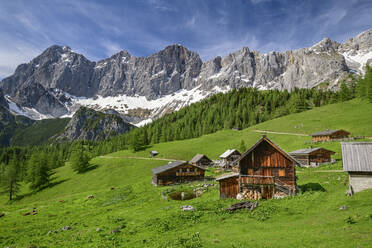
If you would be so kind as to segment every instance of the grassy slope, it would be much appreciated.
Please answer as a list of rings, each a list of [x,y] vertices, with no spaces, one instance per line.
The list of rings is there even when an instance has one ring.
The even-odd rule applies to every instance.
[[[70,119],[71,118],[59,118],[55,119],[48,119],[37,121],[32,125],[26,128],[18,129],[16,131],[12,138],[11,143],[14,146],[26,146],[39,145],[46,144],[50,138],[62,132],[66,126]]]
[[[186,202],[166,201],[160,197],[160,193],[169,187],[152,187],[151,182],[151,168],[164,164],[164,161],[123,158],[130,156],[148,156],[148,151],[154,149],[160,152],[159,157],[189,160],[196,153],[205,153],[215,160],[226,148],[237,147],[243,138],[249,147],[261,136],[254,129],[290,132],[309,133],[328,128],[342,128],[350,130],[353,134],[371,136],[372,104],[362,103],[355,101],[323,107],[303,113],[277,119],[240,131],[225,130],[195,139],[157,144],[141,152],[120,151],[105,157],[94,158],[92,162],[99,167],[84,174],[75,175],[68,166],[57,169],[55,176],[55,185],[36,193],[30,193],[25,186],[22,193],[24,197],[12,204],[8,204],[5,195],[0,196],[0,210],[7,214],[0,219],[0,247],[13,245],[17,247],[24,247],[32,243],[46,247],[199,247],[199,242],[206,247],[356,247],[370,247],[372,242],[372,190],[363,192],[351,197],[346,197],[347,181],[347,173],[319,173],[323,169],[341,169],[341,162],[316,169],[298,169],[298,183],[303,189],[307,186],[313,185],[314,190],[287,199],[261,201],[259,208],[252,212],[245,211],[229,214],[219,210],[236,200],[218,200],[218,186],[211,189],[201,197]],[[289,151],[307,146],[311,137],[273,134],[267,136],[284,149]],[[198,210],[191,213],[182,213],[178,207],[189,203]],[[337,152],[336,158],[340,158],[340,144],[336,142],[322,145]],[[73,226],[71,230],[47,235],[49,230],[58,230],[67,225]],[[24,212],[31,211],[34,206],[40,212],[34,216],[23,216]],[[110,234],[111,229],[121,227],[119,234]],[[304,126],[301,130],[293,128],[302,121]],[[347,205],[349,209],[342,211],[337,209],[342,205]],[[346,221],[349,217],[357,223],[350,224]],[[87,200],[88,194],[93,194],[96,198]],[[315,186],[322,187],[325,191],[316,190]],[[108,189],[112,186],[116,187],[112,192]],[[96,232],[97,227],[101,228],[102,232]]]

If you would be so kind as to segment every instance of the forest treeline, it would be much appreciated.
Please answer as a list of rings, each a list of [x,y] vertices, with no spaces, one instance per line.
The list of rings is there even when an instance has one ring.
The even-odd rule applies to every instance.
[[[350,77],[341,84],[340,90],[336,91],[317,89],[296,89],[292,91],[267,90],[263,92],[253,88],[245,88],[231,91],[225,94],[220,93],[202,101],[191,105],[173,113],[167,115],[143,127],[134,129],[127,133],[100,142],[82,141],[76,141],[71,143],[53,144],[41,146],[25,147],[9,147],[0,149],[0,184],[9,194],[9,200],[18,192],[20,182],[28,182],[31,189],[39,190],[48,185],[54,169],[64,165],[66,161],[70,161],[73,169],[78,173],[82,173],[90,167],[89,158],[125,149],[132,149],[136,151],[155,143],[194,138],[224,129],[239,128],[244,128],[279,117],[308,110],[320,106],[350,100],[356,97],[364,98],[372,102],[372,69],[367,65],[365,76],[358,78]]]

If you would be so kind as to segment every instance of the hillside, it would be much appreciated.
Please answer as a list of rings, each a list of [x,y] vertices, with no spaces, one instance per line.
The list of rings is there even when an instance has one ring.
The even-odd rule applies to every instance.
[[[11,146],[27,146],[42,145],[51,142],[50,140],[53,136],[57,135],[63,131],[70,119],[71,118],[59,118],[55,119],[47,119],[43,120],[35,121],[32,125],[25,128],[18,128],[13,136],[11,140]]]
[[[168,189],[185,190],[198,183],[171,187],[154,187],[151,183],[151,169],[168,162],[159,159],[180,159],[189,160],[197,153],[204,153],[214,160],[229,147],[238,148],[242,138],[248,147],[256,142],[261,135],[257,130],[292,133],[288,134],[267,133],[268,137],[287,152],[310,145],[311,137],[293,134],[311,133],[328,128],[343,128],[356,135],[372,136],[371,121],[372,104],[359,100],[352,101],[325,106],[301,113],[279,118],[250,127],[241,131],[225,130],[193,139],[156,144],[140,152],[122,151],[95,158],[91,162],[95,167],[83,174],[74,174],[69,165],[56,169],[53,182],[50,186],[38,192],[30,192],[25,184],[18,199],[11,204],[7,202],[6,195],[0,195],[0,211],[5,213],[0,222],[0,243],[4,246],[24,247],[32,244],[36,247],[249,247],[370,247],[372,240],[372,190],[359,193],[352,197],[345,196],[348,181],[346,173],[338,171],[342,168],[340,145],[337,141],[321,145],[335,151],[336,164],[315,169],[297,168],[298,184],[301,190],[297,196],[278,200],[263,200],[259,202],[259,207],[252,212],[242,211],[231,214],[221,211],[236,200],[219,200],[218,187],[212,187],[200,197],[184,202],[163,200],[160,193]],[[181,205],[192,205],[197,209],[193,212],[180,212]],[[161,152],[156,159],[148,159],[148,150],[156,150]],[[39,211],[37,215],[22,216],[26,212],[30,212],[34,206]],[[215,170],[209,170],[207,175],[216,175]],[[64,226],[71,226],[71,230],[61,231]],[[338,210],[343,204],[348,208],[343,211]],[[94,199],[86,199],[89,194],[94,195]],[[113,234],[114,229],[119,231]]]

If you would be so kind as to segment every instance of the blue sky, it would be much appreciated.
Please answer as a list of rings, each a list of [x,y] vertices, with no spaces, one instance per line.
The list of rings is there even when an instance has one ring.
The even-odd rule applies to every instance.
[[[356,0],[247,0],[137,0],[108,1],[68,0],[0,0],[0,79],[13,73],[18,64],[28,62],[48,47],[54,44],[70,46],[74,51],[81,53],[91,60],[97,60],[108,57],[121,50],[126,50],[136,56],[147,56],[160,50],[170,44],[181,44],[199,53],[204,61],[236,51],[245,46],[262,52],[275,51],[282,51],[310,46],[325,37],[342,42],[367,29],[372,28],[372,1]]]

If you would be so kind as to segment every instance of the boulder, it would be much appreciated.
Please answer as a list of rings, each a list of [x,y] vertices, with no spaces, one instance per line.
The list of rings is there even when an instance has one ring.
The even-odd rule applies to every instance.
[[[61,229],[64,231],[66,231],[71,229],[73,227],[69,226],[66,226]]]
[[[189,205],[184,205],[186,206],[181,206],[182,211],[194,211],[195,209],[193,206]]]

